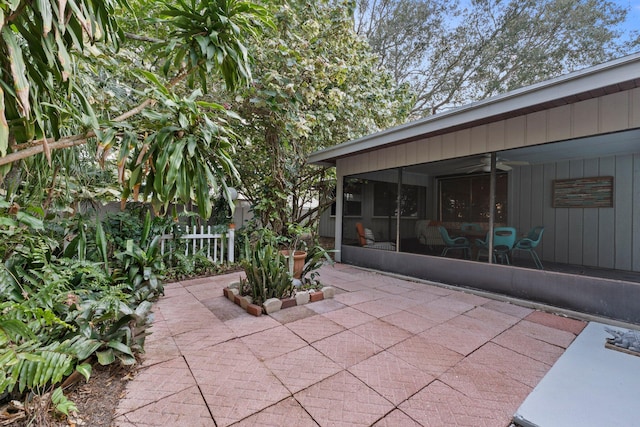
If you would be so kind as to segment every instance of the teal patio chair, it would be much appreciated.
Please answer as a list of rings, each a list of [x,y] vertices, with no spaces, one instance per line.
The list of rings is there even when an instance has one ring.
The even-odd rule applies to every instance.
[[[531,229],[527,235],[527,237],[521,239],[516,242],[513,249],[514,251],[518,250],[522,251],[526,251],[530,253],[532,257],[537,268],[542,270],[543,266],[540,259],[535,250],[541,240],[544,230],[544,226],[536,226]]]
[[[483,229],[481,225],[476,223],[470,223],[466,222],[461,224],[461,230],[462,232],[469,231],[477,232],[481,232]]]
[[[510,265],[509,255],[515,244],[516,240],[516,229],[513,227],[494,227],[493,249],[493,253],[492,255],[494,263],[499,259],[502,264]],[[489,244],[489,232],[484,240],[480,239],[476,239],[475,243],[478,248],[477,261],[484,253],[488,258]]]
[[[463,250],[463,256],[467,259],[471,259],[471,249],[469,241],[466,237],[461,237],[451,238],[448,233],[445,227],[439,225],[438,229],[444,242],[445,246],[442,252],[441,256],[445,257],[449,250]]]

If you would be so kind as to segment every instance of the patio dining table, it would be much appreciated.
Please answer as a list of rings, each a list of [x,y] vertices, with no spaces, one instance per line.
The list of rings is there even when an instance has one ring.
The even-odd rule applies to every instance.
[[[487,235],[487,231],[474,230],[448,229],[447,230],[452,238],[463,237],[467,238],[470,244],[471,250],[471,259],[473,260],[477,256],[478,248],[475,243],[476,239],[480,239],[484,240]]]
[[[449,230],[451,235],[457,237],[464,237],[468,239],[471,244],[472,259],[476,258],[480,249],[476,243],[475,245],[476,240],[481,240],[486,242],[488,238],[488,231],[482,230],[464,230],[456,229],[454,230]],[[502,263],[507,262],[509,265],[509,255],[520,235],[516,230],[514,242],[510,245],[498,244],[494,245],[494,253],[498,261]],[[496,235],[500,236],[501,231],[497,230]]]

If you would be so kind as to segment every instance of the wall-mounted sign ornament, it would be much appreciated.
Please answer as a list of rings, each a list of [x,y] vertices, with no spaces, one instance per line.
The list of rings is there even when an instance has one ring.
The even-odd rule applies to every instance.
[[[553,181],[553,208],[609,208],[613,207],[613,176],[603,176],[601,177],[592,177],[572,179],[561,179]]]

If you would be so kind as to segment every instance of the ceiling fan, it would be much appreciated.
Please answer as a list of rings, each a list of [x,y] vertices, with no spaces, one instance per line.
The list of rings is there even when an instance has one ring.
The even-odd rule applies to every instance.
[[[487,153],[478,158],[478,163],[466,167],[458,168],[458,170],[465,171],[468,173],[479,172],[477,171],[490,172],[491,170],[491,153]],[[512,166],[517,166],[528,165],[529,163],[525,161],[510,161],[504,158],[496,157],[496,169],[503,171],[508,171],[512,170]]]

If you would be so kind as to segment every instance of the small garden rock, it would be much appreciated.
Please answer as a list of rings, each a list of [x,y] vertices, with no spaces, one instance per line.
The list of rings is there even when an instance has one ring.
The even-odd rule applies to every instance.
[[[280,310],[282,306],[282,302],[280,299],[276,298],[271,298],[266,300],[263,304],[266,313],[269,314],[276,312]]]
[[[296,301],[297,305],[303,305],[309,302],[310,298],[309,292],[307,291],[303,291],[301,292],[297,292],[295,296]]]
[[[324,293],[324,298],[326,299],[333,298],[335,294],[335,288],[331,287],[327,286],[329,287],[323,287],[322,290],[323,295]]]

